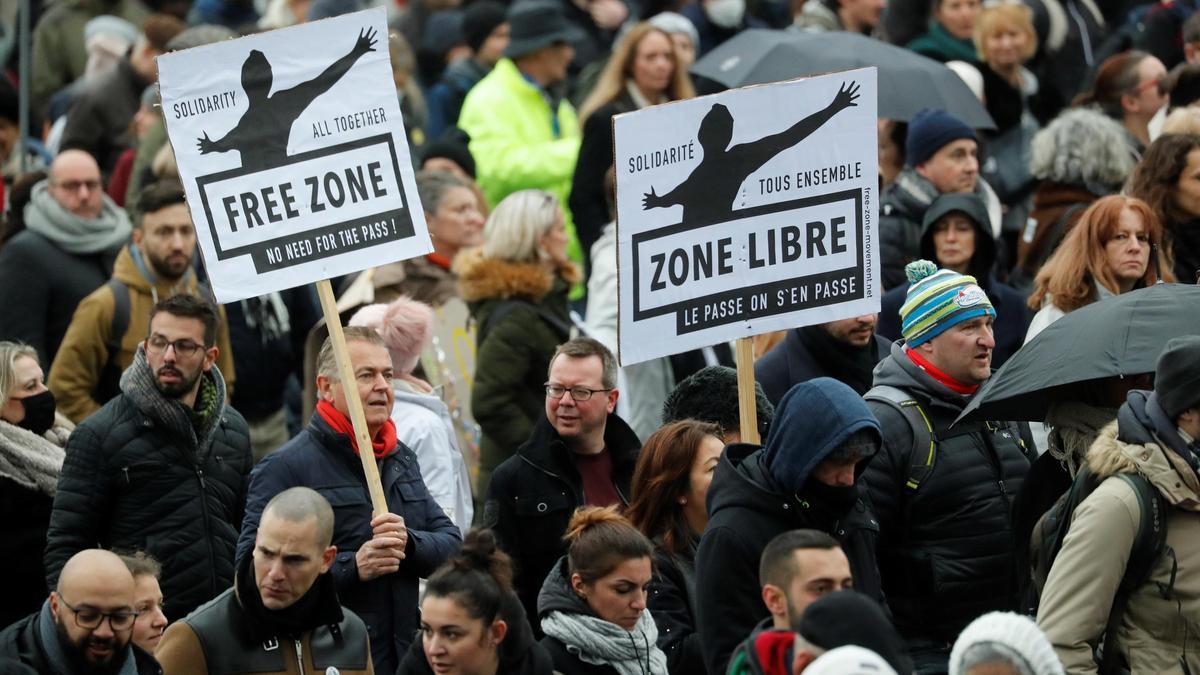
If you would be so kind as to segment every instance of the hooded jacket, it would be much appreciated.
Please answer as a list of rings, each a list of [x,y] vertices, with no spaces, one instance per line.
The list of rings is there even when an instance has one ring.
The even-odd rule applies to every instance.
[[[161,582],[168,618],[176,621],[232,584],[234,576],[234,551],[245,503],[247,477],[253,464],[247,423],[237,411],[225,405],[226,391],[219,368],[214,367],[204,376],[213,390],[205,396],[213,406],[199,429],[186,428],[195,412],[182,409],[180,402],[164,398],[147,380],[153,376],[141,350],[135,363],[122,377],[122,393],[78,426],[68,441],[48,531],[45,561],[48,587],[54,588],[63,565],[78,551],[98,546],[114,550],[143,550],[163,564]]]
[[[879,233],[881,245],[881,281],[884,289],[889,290],[906,282],[904,267],[920,255],[920,245],[925,211],[940,194],[936,187],[912,167],[906,165],[893,183],[884,188],[881,198],[881,205]],[[1000,201],[986,181],[981,177],[976,182],[975,193],[986,203],[992,239],[999,235],[1002,216]]]
[[[884,446],[868,465],[863,477],[872,507],[879,518],[879,564],[884,589],[900,634],[909,642],[930,641],[943,645],[948,656],[951,642],[971,620],[989,611],[1013,610],[1017,602],[1011,505],[1030,467],[1021,443],[1031,448],[1031,441],[1014,435],[1009,426],[988,425],[972,430],[971,422],[950,427],[969,399],[946,388],[914,364],[899,341],[875,372],[875,387],[885,385],[901,389],[917,400],[938,437],[933,467],[916,492],[905,488],[915,436],[906,418],[889,404],[868,399],[867,403],[878,418],[884,434]],[[1022,425],[1020,436],[1028,436],[1028,428]]]
[[[423,480],[430,494],[464,535],[470,527],[474,513],[470,477],[463,455],[458,446],[458,439],[448,407],[437,395],[420,393],[403,380],[393,380],[394,402],[391,418],[397,426],[398,440],[414,452],[418,460]]]
[[[117,341],[112,336],[116,299],[111,285],[102,285],[80,302],[50,370],[47,383],[57,398],[59,410],[77,424],[97,411],[105,401],[93,398],[111,358],[118,371],[122,371],[132,363],[139,344],[147,337],[148,319],[155,302],[179,293],[205,294],[191,267],[176,285],[157,279],[135,245],[131,244],[121,251],[116,260],[112,278],[127,287],[129,295],[129,313],[124,335]],[[228,389],[232,389],[235,379],[232,351],[224,308],[217,305],[219,317],[216,345],[220,351],[215,365],[220,369]],[[120,353],[111,356],[108,347],[109,342],[121,344]]]
[[[1171,444],[1183,444],[1174,429],[1163,429],[1151,419],[1148,392],[1133,391],[1120,409],[1116,421],[1104,428],[1086,456],[1089,468],[1104,480],[1075,510],[1070,528],[1052,567],[1039,603],[1038,622],[1070,675],[1097,672],[1091,645],[1104,631],[1114,597],[1123,575],[1142,514],[1133,488],[1115,476],[1122,473],[1139,473],[1156,488],[1170,506],[1166,515],[1166,551],[1153,566],[1148,580],[1131,594],[1115,640],[1121,658],[1133,673],[1179,674],[1200,672],[1200,651],[1195,640],[1200,630],[1200,478]],[[1167,432],[1176,436],[1169,442]]]
[[[544,382],[556,347],[571,337],[562,327],[571,325],[567,302],[569,284],[579,280],[578,268],[569,262],[554,272],[537,263],[516,263],[484,257],[480,249],[471,249],[458,254],[454,266],[459,276],[460,295],[467,303],[476,327],[487,330],[483,340],[477,342],[475,377],[471,393],[471,410],[482,431],[479,474],[477,479],[478,493],[485,494],[493,471],[528,439],[545,406]],[[495,320],[489,321],[491,313],[507,300],[521,301]],[[557,318],[556,324],[549,321],[543,314]]]
[[[955,212],[964,213],[973,226],[975,234],[974,243],[975,251],[970,261],[967,273],[975,278],[990,300],[997,313],[993,327],[995,342],[992,363],[995,368],[1002,366],[1023,344],[1031,317],[1023,297],[1012,287],[998,281],[992,271],[995,267],[997,252],[996,241],[984,227],[987,214],[973,207],[978,205],[971,200],[955,201]],[[892,341],[902,339],[900,309],[907,298],[909,283],[905,283],[884,293],[876,332]],[[936,261],[936,249],[933,239],[936,221],[927,223],[922,230],[920,242],[920,258]]]
[[[506,635],[499,647],[500,664],[496,675],[553,675],[554,669],[550,656],[542,645],[535,641],[531,627],[520,601],[512,592],[503,598],[497,617],[505,620],[508,627]],[[433,675],[433,670],[426,657],[421,640],[414,640],[413,644],[401,663],[396,675]]]
[[[858,430],[879,430],[876,420],[862,400],[851,389],[826,377],[796,386],[783,398],[775,414],[765,448],[744,443],[727,446],[717,467],[706,499],[710,520],[700,542],[696,563],[697,588],[722,590],[698,593],[697,616],[708,673],[723,673],[732,652],[769,613],[761,599],[758,571],[762,550],[777,535],[791,529],[810,528],[828,532],[839,540],[848,558],[856,589],[882,602],[879,573],[874,560],[878,523],[861,498],[845,511],[819,501],[808,484],[810,472]],[[785,452],[794,485],[780,485],[768,464],[768,456]],[[856,469],[859,473],[868,462],[865,458]]]
[[[515,570],[514,587],[524,606],[528,616],[537,616],[537,599],[544,579],[556,560],[568,551],[562,538],[574,510],[587,504],[582,480],[570,452],[549,420],[542,414],[527,442],[520,446],[516,454],[498,467],[491,481],[484,506],[483,526],[493,529],[502,547],[512,558]],[[613,484],[625,505],[629,502],[631,481],[641,443],[630,427],[615,414],[608,414],[604,434],[605,448],[611,455]]]

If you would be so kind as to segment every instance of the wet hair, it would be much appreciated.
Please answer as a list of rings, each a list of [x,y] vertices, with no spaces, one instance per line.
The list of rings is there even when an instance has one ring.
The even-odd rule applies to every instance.
[[[327,336],[324,341],[319,352],[317,362],[317,376],[324,376],[333,381],[339,381],[340,377],[334,353],[332,336]],[[346,345],[353,341],[364,342],[382,347],[386,350],[387,346],[382,336],[374,329],[368,326],[346,326],[343,330]]]
[[[207,300],[201,297],[185,293],[181,293],[159,301],[153,306],[150,315],[151,324],[156,315],[162,311],[177,317],[197,319],[204,325],[204,348],[211,348],[215,343],[219,317],[216,307]]]
[[[314,517],[317,527],[317,545],[323,550],[329,547],[332,540],[334,527],[334,515],[331,505],[319,492],[307,487],[297,486],[278,493],[268,502],[262,513],[264,520],[268,513],[288,522],[301,523]]]
[[[485,626],[490,625],[498,615],[506,595],[512,591],[512,565],[509,556],[499,549],[495,536],[491,530],[477,528],[469,531],[464,538],[461,548],[430,576],[426,584],[424,597],[443,597],[452,599],[467,611],[472,618],[482,620]]]
[[[142,576],[151,576],[156,579],[159,579],[161,574],[161,565],[154,557],[147,553],[141,550],[128,553],[117,553],[131,574],[135,578]]]
[[[613,389],[617,387],[617,365],[615,357],[610,350],[594,338],[580,337],[559,345],[549,363],[548,372],[548,377],[555,361],[560,355],[572,358],[585,358],[593,356],[598,357],[602,364],[602,374],[601,383],[604,388]]]
[[[1144,287],[1154,284],[1161,276],[1165,281],[1174,282],[1174,275],[1162,254],[1163,232],[1159,219],[1144,200],[1120,195],[1111,195],[1097,200],[1083,212],[1078,221],[1066,235],[1059,247],[1036,275],[1034,290],[1028,300],[1028,306],[1035,311],[1039,310],[1048,294],[1052,297],[1054,305],[1068,313],[1093,302],[1094,284],[1100,284],[1113,293],[1118,293],[1119,286],[1107,262],[1105,247],[1118,230],[1120,214],[1128,208],[1141,217],[1151,246],[1148,264],[1140,285]]]
[[[4,406],[7,402],[11,391],[17,383],[16,378],[16,360],[28,356],[38,362],[38,355],[34,347],[19,342],[5,341],[0,341],[0,407]]]
[[[759,567],[759,577],[760,587],[769,584],[786,590],[799,570],[794,557],[794,551],[807,549],[830,550],[840,547],[839,543],[828,533],[812,529],[796,529],[783,532],[772,539],[764,549],[761,555]]]
[[[1124,115],[1122,97],[1133,93],[1139,83],[1138,68],[1142,61],[1150,56],[1147,52],[1130,50],[1110,56],[1098,67],[1093,88],[1077,96],[1073,103],[1077,105],[1097,105],[1107,116],[1120,121]]]
[[[667,551],[678,554],[686,550],[690,538],[688,524],[678,500],[689,492],[691,469],[703,441],[709,436],[720,438],[722,430],[715,424],[693,420],[683,420],[668,424],[654,432],[647,440],[639,454],[632,481],[633,498],[626,512],[627,517],[643,534],[652,539],[661,537]]]
[[[605,507],[582,507],[573,514],[562,540],[568,543],[567,557],[570,575],[578,574],[584,583],[592,583],[610,573],[628,559],[653,558],[653,547],[650,541],[623,516],[619,514],[615,506]]]
[[[1135,168],[1129,182],[1128,194],[1145,201],[1167,228],[1191,219],[1193,215],[1182,212],[1175,204],[1174,196],[1181,176],[1187,166],[1188,155],[1194,150],[1200,149],[1200,136],[1188,134],[1163,134],[1146,148],[1142,160]]]

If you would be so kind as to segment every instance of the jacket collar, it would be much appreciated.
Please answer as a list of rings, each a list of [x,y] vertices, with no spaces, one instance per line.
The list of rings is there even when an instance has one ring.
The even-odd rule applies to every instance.
[[[875,386],[886,385],[901,389],[918,398],[927,400],[932,406],[947,408],[957,416],[965,406],[969,398],[953,392],[939,383],[913,363],[904,353],[904,340],[898,340],[892,344],[890,353],[876,368],[874,382]]]
[[[518,455],[539,468],[564,478],[570,477],[574,483],[578,481],[578,474],[569,455],[569,451],[556,430],[543,413],[539,419],[529,440],[518,449]],[[632,428],[614,413],[607,416],[604,437],[606,448],[611,455],[615,481],[619,486],[626,485],[636,463],[641,444]]]

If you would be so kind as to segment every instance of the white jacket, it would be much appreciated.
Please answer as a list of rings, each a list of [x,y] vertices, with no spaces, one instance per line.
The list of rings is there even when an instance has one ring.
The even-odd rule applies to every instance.
[[[431,496],[465,536],[471,525],[473,514],[472,492],[469,472],[457,442],[457,438],[447,406],[438,396],[416,392],[407,382],[396,380],[393,384],[395,400],[391,417],[396,426],[398,439],[416,454],[422,477]]]

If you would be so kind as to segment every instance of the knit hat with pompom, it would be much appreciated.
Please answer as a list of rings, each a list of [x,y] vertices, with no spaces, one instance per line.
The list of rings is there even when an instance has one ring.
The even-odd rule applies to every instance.
[[[996,316],[996,312],[986,294],[972,276],[964,275],[949,269],[938,269],[935,264],[927,260],[918,260],[906,265],[905,272],[910,284],[905,301],[900,310],[902,324],[901,331],[908,347],[915,347],[934,338],[958,323],[982,316]]]
[[[434,326],[434,315],[430,306],[402,295],[391,303],[366,305],[357,311],[348,322],[350,326],[363,326],[371,328],[381,335],[389,351],[397,375],[409,374],[415,369],[421,354],[432,338]]]

